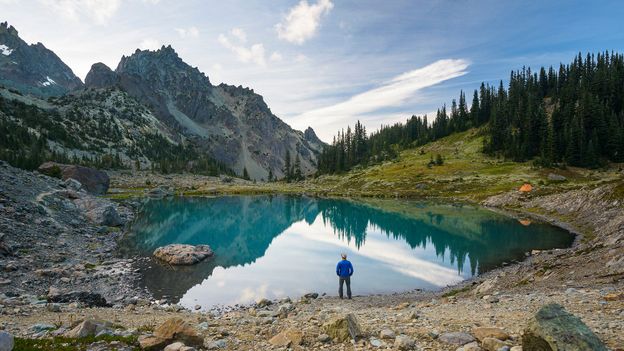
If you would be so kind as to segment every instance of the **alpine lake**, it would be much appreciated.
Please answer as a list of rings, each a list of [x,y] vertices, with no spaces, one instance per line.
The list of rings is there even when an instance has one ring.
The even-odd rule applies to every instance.
[[[573,243],[574,235],[560,228],[548,224],[515,219],[478,206],[399,200],[361,200],[327,199],[302,196],[266,196],[178,197],[146,201],[133,222],[123,244],[123,255],[147,257],[141,264],[141,283],[157,298],[164,298],[190,308],[199,305],[206,309],[224,305],[249,304],[262,298],[275,299],[289,296],[294,299],[311,292],[337,295],[338,282],[335,269],[341,253],[345,252],[355,268],[351,284],[354,295],[378,294],[410,291],[415,289],[436,290],[520,259],[529,251],[568,247]],[[214,256],[193,266],[167,266],[150,257],[156,248],[174,243],[211,246]]]

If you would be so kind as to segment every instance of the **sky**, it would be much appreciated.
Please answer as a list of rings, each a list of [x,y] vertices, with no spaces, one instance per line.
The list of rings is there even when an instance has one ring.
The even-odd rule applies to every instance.
[[[624,51],[624,1],[574,1],[453,0],[423,1],[414,0],[380,1],[358,0],[236,0],[220,1],[198,0],[0,0],[0,21],[7,21],[18,29],[20,36],[29,43],[41,42],[56,53],[83,80],[93,63],[102,62],[115,69],[122,55],[130,56],[137,48],[154,50],[163,45],[171,45],[184,61],[205,73],[214,85],[224,83],[249,87],[263,96],[273,113],[295,128],[302,130],[311,125],[323,140],[330,141],[337,131],[360,120],[369,131],[406,119],[412,115],[430,114],[443,104],[448,104],[464,90],[470,102],[473,90],[483,81],[494,84],[507,79],[511,70],[569,63],[577,52]]]

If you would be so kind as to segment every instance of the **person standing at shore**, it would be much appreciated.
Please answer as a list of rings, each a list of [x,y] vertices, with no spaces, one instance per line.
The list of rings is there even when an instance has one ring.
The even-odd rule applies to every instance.
[[[350,299],[352,298],[350,283],[350,278],[354,271],[353,267],[350,261],[347,260],[347,254],[342,252],[341,257],[342,259],[338,263],[336,267],[336,273],[339,278],[339,295],[340,299],[343,299],[343,286],[346,282],[347,290],[347,298]]]

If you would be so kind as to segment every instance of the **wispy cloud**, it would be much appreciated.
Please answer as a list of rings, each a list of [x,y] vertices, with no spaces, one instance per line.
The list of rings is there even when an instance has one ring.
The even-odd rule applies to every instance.
[[[305,0],[301,0],[297,5],[290,9],[288,13],[282,21],[275,26],[279,38],[295,44],[302,44],[307,40],[313,37],[316,33],[319,27],[322,16],[328,13],[333,7],[331,0],[318,0],[316,4],[311,5]]]
[[[68,19],[75,20],[79,20],[84,17],[95,22],[97,24],[106,24],[118,10],[121,4],[121,0],[40,0],[42,4],[47,6],[60,15]]]
[[[195,38],[199,37],[199,30],[198,28],[194,26],[189,26],[191,27],[183,28],[176,28],[174,29],[181,38]]]
[[[415,98],[420,90],[466,74],[469,65],[468,61],[461,59],[443,59],[435,62],[424,67],[401,74],[383,83],[379,86],[351,97],[344,101],[328,106],[306,112],[295,117],[292,122],[298,124],[304,121],[315,121],[315,127],[320,127],[322,136],[326,138],[336,131],[323,130],[323,126],[340,126],[345,127],[344,123],[354,123],[356,119],[387,108],[398,107]]]
[[[239,61],[245,63],[254,63],[260,66],[266,66],[266,55],[264,45],[261,43],[254,44],[249,47],[245,46],[246,34],[241,28],[233,28],[230,33],[229,37],[223,34],[220,34],[218,38],[219,43],[234,53]],[[230,37],[235,37],[232,41]]]

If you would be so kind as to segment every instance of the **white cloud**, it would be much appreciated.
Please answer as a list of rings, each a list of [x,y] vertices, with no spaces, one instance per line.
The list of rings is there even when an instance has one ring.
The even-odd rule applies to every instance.
[[[140,42],[139,47],[140,49],[145,50],[155,50],[159,49],[162,45],[157,39],[151,38],[145,38]]]
[[[458,59],[448,59],[437,61],[422,68],[413,70],[397,76],[377,87],[353,96],[346,100],[329,106],[308,111],[293,118],[292,122],[297,128],[307,124],[311,121],[315,121],[315,127],[322,138],[330,138],[337,129],[353,123],[358,119],[365,119],[362,117],[386,108],[399,107],[417,96],[418,91],[450,79],[464,75],[469,64],[466,60]]]
[[[231,30],[231,35],[235,37],[239,40],[244,43],[247,40],[246,33],[243,29],[236,27]]]
[[[275,51],[275,52],[272,53],[270,57],[270,60],[276,62],[280,61],[284,58],[283,57],[280,53]]]
[[[300,63],[304,62],[308,60],[308,57],[306,55],[302,54],[297,54],[295,58],[295,62]]]
[[[84,17],[95,22],[97,24],[104,24],[108,22],[117,11],[121,4],[121,0],[39,0],[45,5],[49,7],[54,11],[66,18],[73,20],[79,20]]]
[[[298,4],[291,9],[282,21],[275,26],[279,38],[295,44],[301,44],[315,35],[320,24],[321,17],[329,12],[333,7],[331,0],[318,0],[316,4],[311,5],[305,0],[301,0]]]
[[[175,28],[175,30],[181,38],[195,38],[199,37],[199,31],[197,27],[193,26],[186,28]]]
[[[241,37],[246,40],[245,32],[241,29],[234,28],[231,32],[234,37],[235,35],[235,43],[226,36],[221,33],[218,38],[219,43],[234,53],[239,61],[245,63],[254,63],[260,66],[266,66],[266,55],[264,46],[260,43],[254,44],[249,47],[246,47]]]

